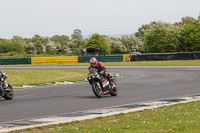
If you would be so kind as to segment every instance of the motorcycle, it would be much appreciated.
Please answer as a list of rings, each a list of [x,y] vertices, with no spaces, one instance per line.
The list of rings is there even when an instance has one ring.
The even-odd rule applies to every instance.
[[[0,71],[0,96],[4,97],[5,100],[12,100],[14,96],[14,93],[11,85],[7,83],[8,82],[4,80],[8,77],[7,76],[5,73],[3,75]]]
[[[115,74],[113,75],[115,76],[111,76],[111,80],[113,83],[113,87],[111,86],[109,82],[104,76],[99,74],[97,69],[93,68],[91,68],[88,75],[88,78],[87,78],[89,82],[92,87],[93,93],[94,93],[96,97],[101,98],[102,98],[103,95],[110,94],[112,96],[117,96],[118,92],[117,90],[116,83],[117,78]]]

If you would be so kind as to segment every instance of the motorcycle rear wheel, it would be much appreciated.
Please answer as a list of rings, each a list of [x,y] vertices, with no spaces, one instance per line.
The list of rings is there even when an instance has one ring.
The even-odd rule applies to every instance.
[[[5,96],[4,94],[4,99],[7,100],[12,100],[14,96],[14,93],[11,85],[9,83],[8,86],[9,91],[6,91]]]
[[[93,84],[92,82],[92,87],[93,93],[94,93],[96,97],[101,98],[102,98],[103,94],[103,93],[102,89],[98,88],[97,84],[100,84],[98,82],[94,82]]]

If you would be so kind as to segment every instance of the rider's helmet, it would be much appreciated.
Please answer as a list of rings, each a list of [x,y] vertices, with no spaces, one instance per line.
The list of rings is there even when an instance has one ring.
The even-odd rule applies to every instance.
[[[97,61],[98,60],[94,57],[90,59],[90,64],[91,66],[95,66]]]

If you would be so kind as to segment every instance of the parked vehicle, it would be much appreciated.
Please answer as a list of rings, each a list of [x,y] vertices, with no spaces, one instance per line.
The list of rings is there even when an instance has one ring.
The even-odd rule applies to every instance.
[[[91,68],[88,75],[88,80],[96,97],[101,98],[102,98],[103,95],[110,94],[112,96],[117,96],[118,93],[116,85],[116,80],[117,78],[115,74],[113,75],[115,76],[111,76],[111,80],[113,83],[113,87],[112,87],[107,79],[102,75],[101,75],[97,72],[98,70],[94,68]]]
[[[139,52],[129,52],[129,54],[134,55],[141,55],[141,53]]]
[[[7,83],[6,78],[7,80],[7,75],[5,73],[1,73],[0,71],[0,96],[4,97],[4,99],[8,100],[12,100],[14,96],[14,93],[11,85]]]

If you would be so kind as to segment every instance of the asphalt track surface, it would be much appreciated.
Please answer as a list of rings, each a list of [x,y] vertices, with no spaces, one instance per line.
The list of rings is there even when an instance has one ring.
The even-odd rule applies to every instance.
[[[25,119],[34,118],[39,118],[45,116],[61,114],[74,112],[92,109],[96,109],[106,107],[126,104],[143,102],[157,100],[182,97],[192,95],[200,95],[200,67],[196,66],[192,66],[190,67],[107,67],[107,71],[114,73],[118,73],[123,74],[123,77],[118,78],[117,86],[119,91],[119,95],[115,97],[111,97],[109,94],[100,99],[95,97],[92,91],[91,86],[87,83],[78,84],[70,85],[63,85],[46,87],[42,87],[27,89],[15,90],[15,96],[13,100],[7,101],[0,97],[0,122],[5,122],[9,121]],[[83,69],[87,70],[87,67],[12,67],[0,68],[0,69],[5,71],[8,70],[19,70],[52,69]]]

